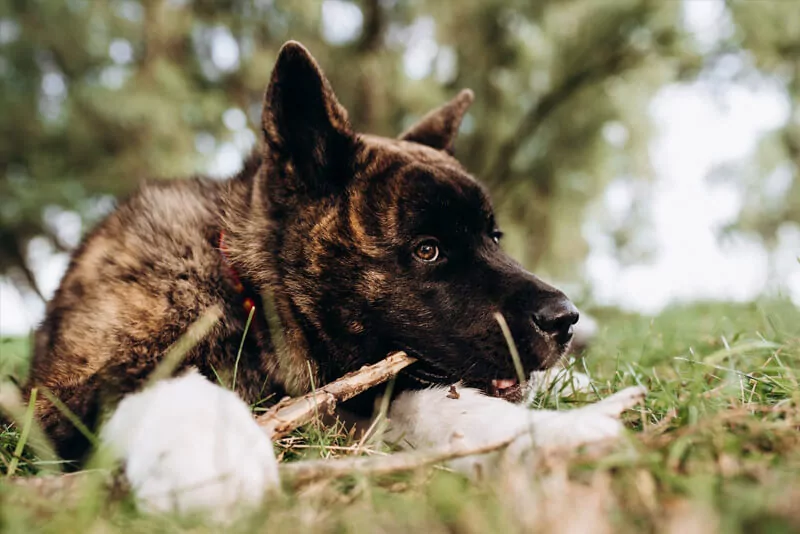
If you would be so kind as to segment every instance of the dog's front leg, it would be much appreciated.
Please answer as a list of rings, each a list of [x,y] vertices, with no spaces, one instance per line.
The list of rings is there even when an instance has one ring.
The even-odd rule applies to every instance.
[[[416,449],[439,447],[450,444],[468,448],[479,447],[517,437],[504,454],[516,456],[531,450],[569,449],[590,443],[620,436],[625,429],[619,420],[620,414],[640,402],[645,394],[644,388],[632,387],[621,391],[599,402],[577,409],[565,411],[533,410],[496,398],[488,397],[476,390],[467,388],[457,390],[459,395],[452,395],[447,388],[436,388],[402,393],[392,404],[389,415],[391,423],[388,439]],[[451,467],[472,476],[487,472],[497,459],[497,454],[457,459],[451,462]]]
[[[234,393],[210,382],[193,370],[181,376],[161,381],[151,387],[123,399],[101,433],[103,444],[110,447],[120,458],[138,505],[148,512],[203,513],[222,521],[234,518],[243,508],[260,503],[268,491],[279,486],[278,467],[270,440],[254,420],[247,405]]]

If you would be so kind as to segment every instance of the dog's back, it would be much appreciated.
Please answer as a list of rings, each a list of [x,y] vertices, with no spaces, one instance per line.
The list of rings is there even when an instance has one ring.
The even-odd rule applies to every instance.
[[[217,245],[221,206],[225,193],[238,183],[192,180],[146,184],[125,202],[87,237],[73,259],[58,291],[48,306],[46,319],[37,332],[28,388],[46,387],[75,414],[91,425],[96,420],[102,394],[121,396],[136,388],[141,381],[154,355],[153,347],[169,347],[208,307],[225,302]],[[40,397],[38,413],[46,429],[58,444],[76,434],[75,430],[49,401]],[[60,453],[69,457],[73,446],[62,447]],[[98,387],[102,382],[105,392]]]

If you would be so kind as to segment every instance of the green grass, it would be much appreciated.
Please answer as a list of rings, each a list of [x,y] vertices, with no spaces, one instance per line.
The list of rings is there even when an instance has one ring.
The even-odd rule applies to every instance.
[[[10,376],[17,380],[21,381],[25,378],[26,374],[30,349],[30,341],[26,338],[22,338],[0,337],[0,377],[5,376]]]
[[[588,371],[595,380],[596,393],[568,400],[545,394],[536,401],[543,406],[567,409],[630,385],[644,384],[650,391],[644,407],[625,416],[631,437],[601,455],[590,451],[565,459],[549,459],[537,467],[522,467],[503,479],[476,484],[439,468],[375,479],[356,478],[286,491],[268,501],[258,513],[225,530],[232,532],[549,532],[662,532],[800,532],[800,393],[796,384],[800,371],[800,310],[784,301],[747,304],[706,304],[671,308],[654,319],[609,310],[593,310],[602,328],[590,351],[573,368]],[[112,497],[97,489],[69,491],[69,503],[53,497],[21,499],[20,490],[0,480],[0,525],[3,532],[217,532],[219,528],[194,520],[144,516],[136,511],[127,497]],[[311,426],[280,442],[277,449],[283,460],[350,455],[355,438],[343,429]],[[0,432],[0,477],[10,462],[18,434],[13,427]],[[37,460],[28,451],[17,469],[30,476],[38,470]]]

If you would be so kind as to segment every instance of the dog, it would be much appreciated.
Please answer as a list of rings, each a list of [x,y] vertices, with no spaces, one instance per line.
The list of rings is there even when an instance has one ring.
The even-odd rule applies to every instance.
[[[279,482],[271,444],[254,423],[249,406],[301,394],[401,349],[419,359],[398,376],[390,409],[391,434],[412,448],[435,446],[457,440],[468,446],[533,429],[515,442],[516,450],[579,445],[621,434],[619,414],[640,401],[645,391],[632,387],[591,406],[565,412],[534,411],[508,401],[520,394],[518,366],[527,374],[554,366],[567,352],[579,314],[567,296],[525,270],[502,250],[498,226],[487,191],[454,157],[455,138],[474,95],[466,89],[394,139],[354,132],[320,67],[303,45],[290,41],[281,48],[265,95],[261,120],[262,140],[239,174],[224,182],[201,178],[145,184],[86,237],[75,254],[36,334],[28,391],[35,387],[49,389],[63,407],[46,398],[37,401],[36,415],[64,459],[81,460],[90,448],[88,440],[64,414],[64,406],[91,429],[105,422],[100,436],[120,455],[137,499],[144,508],[156,511],[208,510],[226,516],[246,503],[256,503]],[[220,320],[185,355],[175,376],[144,389],[145,382],[177,339],[212,307],[222,311]],[[497,316],[503,317],[520,358],[516,364]],[[448,386],[459,382],[459,399],[448,397]],[[275,321],[263,320],[268,310],[273,310]]]

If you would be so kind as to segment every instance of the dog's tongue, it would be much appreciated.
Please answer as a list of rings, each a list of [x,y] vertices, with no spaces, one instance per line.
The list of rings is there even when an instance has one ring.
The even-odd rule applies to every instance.
[[[491,392],[492,396],[499,397],[507,397],[509,393],[515,390],[518,384],[517,379],[494,379],[491,383]]]

